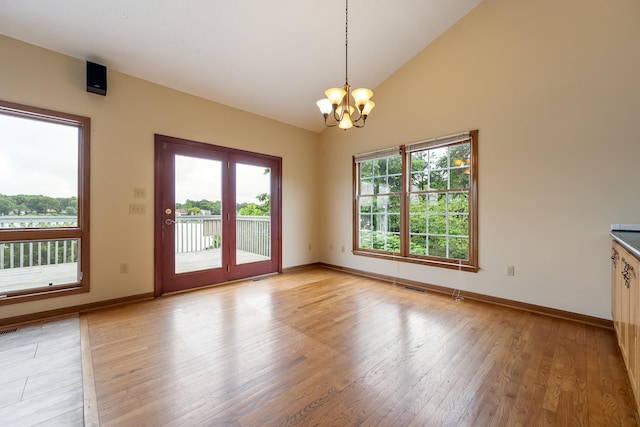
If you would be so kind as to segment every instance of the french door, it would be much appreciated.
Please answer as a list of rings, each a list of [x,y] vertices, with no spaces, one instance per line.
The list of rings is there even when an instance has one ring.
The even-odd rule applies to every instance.
[[[281,158],[155,134],[155,213],[154,217],[155,239],[155,296],[215,284],[237,279],[281,271]]]

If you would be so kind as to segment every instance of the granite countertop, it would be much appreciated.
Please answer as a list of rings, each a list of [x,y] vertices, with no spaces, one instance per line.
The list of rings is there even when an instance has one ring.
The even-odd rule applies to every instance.
[[[610,235],[623,246],[640,259],[640,224],[612,224]]]

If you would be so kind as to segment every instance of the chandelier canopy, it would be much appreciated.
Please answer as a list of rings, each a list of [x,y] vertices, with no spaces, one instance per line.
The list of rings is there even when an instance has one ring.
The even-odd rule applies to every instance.
[[[335,127],[336,125],[340,128],[346,130],[354,126],[359,128],[364,127],[367,117],[376,104],[370,99],[373,95],[373,91],[366,88],[360,88],[352,90],[348,82],[348,0],[345,0],[345,83],[342,88],[336,87],[325,90],[326,97],[317,101],[316,104],[323,115],[326,127]]]

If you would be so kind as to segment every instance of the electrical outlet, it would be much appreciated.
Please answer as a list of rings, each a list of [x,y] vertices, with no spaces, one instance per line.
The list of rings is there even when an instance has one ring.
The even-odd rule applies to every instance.
[[[308,246],[308,250],[312,250],[312,244],[309,244]]]
[[[128,274],[129,270],[129,267],[127,263],[121,263],[120,266],[120,274]]]
[[[345,250],[345,245],[341,245],[341,252],[343,252],[344,254]]]
[[[144,188],[134,188],[133,191],[133,197],[136,198],[145,198],[146,196],[146,189]]]
[[[146,212],[146,205],[144,204],[130,204],[129,207],[129,214],[145,214]]]
[[[508,276],[514,276],[514,266],[510,265],[507,265],[505,268],[505,274]]]
[[[331,252],[332,250],[333,252],[333,244],[330,244],[329,248]]]

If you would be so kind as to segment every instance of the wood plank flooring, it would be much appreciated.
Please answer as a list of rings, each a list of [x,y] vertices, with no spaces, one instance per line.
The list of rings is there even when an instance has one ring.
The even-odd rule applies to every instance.
[[[612,331],[512,309],[465,300],[458,302],[445,295],[412,291],[373,280],[321,268],[314,268],[253,281],[165,297],[157,300],[83,314],[90,341],[99,422],[105,426],[196,426],[314,426],[638,426],[630,389]]]

